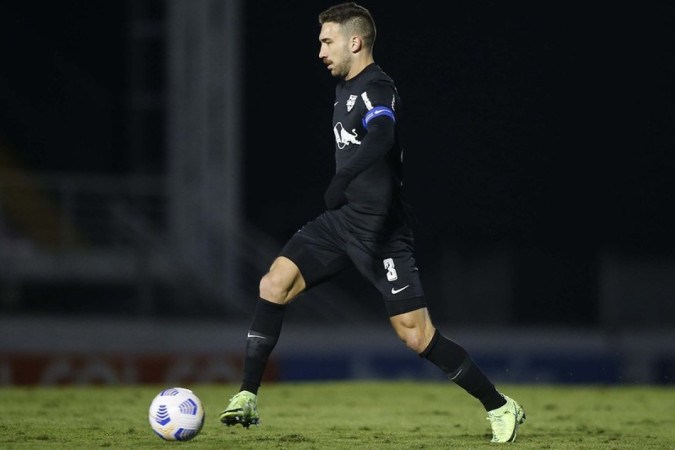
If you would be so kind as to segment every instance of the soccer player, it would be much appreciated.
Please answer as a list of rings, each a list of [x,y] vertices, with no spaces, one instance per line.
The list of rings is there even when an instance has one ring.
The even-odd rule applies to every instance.
[[[238,424],[248,427],[259,422],[257,394],[268,359],[280,335],[285,308],[300,293],[330,279],[351,264],[382,293],[391,324],[399,337],[410,349],[437,366],[455,383],[479,400],[487,412],[493,435],[492,442],[509,442],[515,440],[518,427],[526,418],[523,409],[516,401],[500,393],[462,347],[440,333],[432,324],[414,257],[414,244],[410,221],[410,209],[403,192],[401,166],[402,149],[398,131],[401,114],[399,95],[392,79],[374,62],[373,50],[376,34],[375,24],[369,11],[356,3],[350,2],[336,5],[320,13],[319,57],[333,77],[338,79],[333,113],[336,171],[324,194],[327,211],[307,224],[291,237],[260,282],[258,299],[247,338],[242,386],[219,417],[228,426]]]

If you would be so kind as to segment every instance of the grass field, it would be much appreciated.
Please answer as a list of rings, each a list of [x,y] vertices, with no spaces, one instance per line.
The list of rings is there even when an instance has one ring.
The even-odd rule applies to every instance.
[[[217,416],[237,387],[233,385],[187,385],[202,399],[206,412],[206,420],[203,430],[193,441],[165,443],[152,433],[147,417],[149,403],[163,386],[0,388],[0,449],[55,448],[122,448],[149,449],[175,447],[195,449],[392,449],[491,448],[489,425],[480,404],[456,386],[448,383],[384,382],[269,384],[262,388],[259,403],[261,426],[248,428],[221,426]],[[524,405],[528,417],[512,447],[526,449],[675,449],[675,388],[642,386],[620,387],[537,386],[516,385],[499,387]]]

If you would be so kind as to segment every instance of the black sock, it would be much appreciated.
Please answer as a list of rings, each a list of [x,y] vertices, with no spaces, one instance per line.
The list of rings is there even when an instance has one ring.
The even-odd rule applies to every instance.
[[[436,365],[444,371],[450,379],[480,401],[484,407],[488,411],[498,408],[506,403],[505,399],[501,396],[492,383],[470,357],[464,348],[442,335],[437,329],[427,348],[420,355]]]
[[[256,306],[251,326],[248,332],[247,338],[246,351],[244,362],[244,375],[242,384],[240,390],[245,390],[257,394],[267,364],[268,358],[275,346],[280,335],[285,309],[285,305],[276,304],[260,298]]]

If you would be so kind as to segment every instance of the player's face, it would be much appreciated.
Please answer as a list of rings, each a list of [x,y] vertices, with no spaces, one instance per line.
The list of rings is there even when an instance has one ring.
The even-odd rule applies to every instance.
[[[342,78],[346,78],[351,68],[352,54],[349,48],[348,43],[349,39],[343,32],[342,28],[339,24],[331,22],[327,22],[322,25],[319,38],[321,44],[320,47],[319,57],[334,77]]]

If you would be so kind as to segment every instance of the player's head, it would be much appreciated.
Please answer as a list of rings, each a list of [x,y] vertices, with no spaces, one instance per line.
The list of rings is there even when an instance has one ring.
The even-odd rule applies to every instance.
[[[319,14],[319,23],[321,27],[319,38],[321,44],[319,57],[327,66],[333,76],[341,78],[348,78],[356,74],[351,73],[355,63],[372,60],[372,51],[376,36],[376,29],[374,21],[369,11],[365,8],[353,2],[349,2],[333,6]]]

